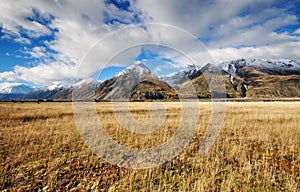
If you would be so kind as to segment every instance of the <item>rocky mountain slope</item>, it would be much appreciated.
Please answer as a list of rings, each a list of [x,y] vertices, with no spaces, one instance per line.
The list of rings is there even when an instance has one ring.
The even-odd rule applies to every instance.
[[[94,95],[94,91],[97,86],[98,86],[98,82],[92,79],[84,79],[86,80],[81,80],[72,85],[65,85],[60,82],[55,82],[51,85],[39,88],[36,89],[22,97],[22,99],[27,100],[35,100],[39,99],[48,100],[71,100],[73,95],[72,94],[72,93],[76,93],[75,98],[79,99],[83,98],[92,100]]]
[[[143,63],[137,63],[127,68],[118,74],[114,77],[103,82],[96,90],[96,100],[134,100],[157,99],[167,99],[176,98],[176,94],[174,89],[172,89],[169,85],[164,82],[160,80],[154,75],[151,72]]]
[[[165,77],[161,77],[172,85],[175,85],[181,95],[188,98],[193,96],[189,93],[191,86],[196,90],[198,98],[210,98],[212,95],[212,91],[214,91],[214,97],[241,98],[245,97],[252,98],[299,97],[300,95],[300,63],[295,61],[286,59],[276,60],[248,59],[238,59],[214,65],[208,64],[199,69],[193,70],[187,70],[192,67],[189,67],[178,73]],[[219,84],[222,81],[227,92],[218,93],[218,87],[211,91],[208,85],[212,80]]]
[[[161,76],[160,78],[163,82],[164,81],[173,87],[178,89],[183,83],[189,80],[194,78],[201,69],[202,67],[198,65],[194,64],[190,65],[189,65],[184,69],[183,70],[176,73],[165,76]]]
[[[179,98],[208,98],[212,97],[243,98],[263,98],[300,97],[300,63],[292,60],[283,59],[279,60],[245,59],[240,59],[220,63],[217,65],[208,64],[202,67],[195,65],[189,65],[183,70],[170,75],[157,78],[143,63],[138,63],[130,66],[112,78],[105,81],[100,84],[96,81],[92,79],[78,81],[78,82],[71,86],[64,85],[58,82],[52,84],[52,85],[32,90],[32,88],[21,85],[10,87],[1,88],[0,100],[8,100],[12,98],[27,100],[47,99],[48,100],[94,100],[98,101],[103,100],[175,100]],[[211,90],[209,84],[221,87],[225,87],[226,91],[221,92],[217,89]],[[195,95],[190,91],[195,90]]]
[[[224,70],[233,75],[237,75],[243,77],[249,76],[266,74],[271,75],[300,75],[300,63],[293,60],[283,59],[278,60],[252,59],[237,59],[239,60],[235,60],[222,63],[218,65],[224,69]]]
[[[229,83],[226,83],[233,85],[239,93],[239,95],[231,95],[234,97],[243,97],[257,98],[265,97],[263,98],[284,97],[300,97],[300,63],[292,60],[283,59],[279,60],[268,60],[254,59],[248,60],[244,59],[240,59],[228,62],[224,62],[218,65],[229,74],[223,78]]]
[[[176,91],[171,86],[164,82],[156,78],[150,78],[148,79],[138,83],[133,89],[130,96],[131,100],[174,100],[178,99],[178,95]]]
[[[6,100],[19,99],[21,98],[28,93],[34,90],[35,89],[31,87],[26,85],[17,83],[13,84],[7,83],[2,83],[0,87],[0,100]]]

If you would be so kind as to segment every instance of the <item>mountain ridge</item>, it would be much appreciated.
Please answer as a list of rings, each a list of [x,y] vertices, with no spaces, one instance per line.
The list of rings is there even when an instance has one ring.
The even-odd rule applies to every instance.
[[[149,68],[142,63],[137,63],[131,66],[130,66],[112,78],[105,81],[97,88],[95,92],[96,94],[95,98],[97,101],[102,100],[139,100],[158,99],[162,100],[167,99],[176,98],[175,90],[174,90],[166,83],[162,81],[151,72]]]
[[[34,90],[34,88],[30,86],[18,83],[2,83],[0,89],[0,100],[4,100],[19,99],[21,98],[28,93]]]
[[[223,79],[225,89],[227,98],[255,98],[296,97],[300,97],[300,63],[296,61],[287,59],[274,60],[268,59],[239,59],[219,63],[216,65],[208,64],[201,66],[193,64],[176,73],[165,76],[156,77],[144,63],[137,63],[128,67],[111,78],[99,83],[92,79],[77,81],[73,86],[66,86],[59,82],[55,82],[51,85],[35,89],[23,95],[16,95],[15,98],[27,100],[34,99],[40,99],[57,100],[61,99],[70,100],[74,99],[83,100],[94,100],[98,101],[105,100],[153,100],[157,99],[166,100],[178,99],[178,93],[189,97],[187,91],[189,86],[194,86],[196,90],[198,98],[211,98],[212,94],[208,84],[207,74],[213,74],[216,79]],[[12,97],[5,98],[0,96],[0,100],[8,100]],[[76,89],[76,94],[71,95]]]

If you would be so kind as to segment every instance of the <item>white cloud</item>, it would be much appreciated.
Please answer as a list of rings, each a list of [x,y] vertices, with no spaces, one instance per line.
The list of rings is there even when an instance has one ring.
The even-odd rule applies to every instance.
[[[281,17],[277,16],[262,23],[260,22],[251,27],[246,27],[242,24],[244,20],[248,20],[246,18],[242,18],[238,17],[233,19],[226,25],[221,25],[218,29],[219,32],[218,35],[223,36],[207,45],[211,48],[223,47],[246,46],[259,46],[267,44],[271,44],[290,41],[299,40],[299,37],[291,36],[287,33],[277,33],[273,31],[282,26],[283,26],[297,22],[297,18],[295,16],[287,15],[282,15]],[[245,23],[253,24],[246,21]],[[242,25],[244,27],[237,27]],[[234,25],[238,25],[235,28]]]
[[[54,40],[46,41],[45,46],[57,53],[51,55],[47,52],[46,48],[42,46],[36,46],[31,49],[25,50],[25,54],[29,54],[31,58],[36,58],[40,60],[37,66],[30,68],[20,66],[16,66],[14,71],[1,73],[0,79],[13,80],[23,80],[38,83],[49,83],[53,80],[62,80],[74,77],[77,67],[73,64],[78,64],[81,58],[88,52],[91,47],[108,29],[102,27],[103,23],[103,11],[104,7],[102,1],[88,1],[84,3],[77,1],[23,1],[6,1],[1,3],[0,7],[3,11],[0,15],[0,25],[5,36],[1,38],[9,38],[21,43],[30,43],[31,38],[36,38],[50,34],[52,30],[56,30]],[[32,21],[25,19],[33,15],[33,9],[42,16],[50,18],[53,17],[47,26],[36,21]],[[48,56],[56,60],[43,58]]]
[[[4,92],[2,91],[4,90],[8,87],[11,87],[16,86],[21,84],[19,83],[15,83],[7,82],[3,82],[1,83],[0,84],[0,92]]]
[[[31,21],[33,20],[27,19],[33,16],[33,9],[36,7],[32,5],[39,4],[39,3],[31,1],[14,1],[14,2],[7,0],[3,0],[0,5],[1,10],[0,19],[0,24],[2,28],[2,32],[6,34],[6,38],[14,39],[16,42],[27,43],[31,42],[29,38],[22,37],[22,33],[24,33],[30,37],[35,38],[51,34],[51,30],[46,26],[36,21]],[[45,18],[49,16],[47,15]]]
[[[107,4],[100,0],[78,1],[37,1],[29,0],[25,1],[19,0],[14,1],[3,0],[0,5],[1,12],[0,17],[0,25],[4,34],[1,38],[10,39],[23,44],[30,44],[35,39],[50,35],[54,39],[49,39],[42,45],[31,45],[25,52],[29,57],[37,59],[35,67],[16,66],[13,71],[0,73],[0,80],[20,80],[43,84],[53,81],[67,80],[74,77],[79,68],[79,76],[86,77],[103,68],[108,60],[112,66],[130,65],[140,53],[142,47],[140,42],[166,45],[170,41],[172,51],[159,50],[159,59],[171,59],[174,66],[179,68],[195,62],[202,65],[212,61],[209,52],[218,61],[244,57],[261,58],[287,57],[297,59],[299,54],[299,36],[292,36],[291,33],[300,34],[299,28],[293,32],[276,32],[276,30],[284,26],[297,24],[298,19],[295,15],[287,13],[284,8],[273,7],[275,0],[250,0],[246,1],[224,0],[205,1],[193,0],[189,1],[165,0],[161,1],[155,0],[130,0],[131,6],[128,11],[118,9],[115,5]],[[160,23],[163,27],[149,26],[142,28],[131,24],[140,20],[144,24],[148,22]],[[205,43],[207,48],[196,41],[196,37],[208,39]],[[115,19],[109,24],[105,24],[105,19]],[[166,25],[173,25],[179,27],[178,31]],[[37,13],[43,22],[35,18]],[[190,33],[195,34],[194,38],[193,39]],[[127,26],[124,30],[117,31]]]
[[[18,76],[15,72],[11,71],[7,71],[9,72],[4,72],[0,73],[0,80],[2,80],[13,81],[18,80],[19,77]]]
[[[285,42],[287,43],[283,43],[276,45],[278,46],[264,46],[254,47],[234,48],[230,48],[232,47],[217,49],[210,50],[210,54],[213,56],[217,63],[224,61],[236,59],[244,58],[271,59],[278,59],[287,58],[299,61],[300,59],[300,42]]]
[[[40,64],[40,65],[29,68],[29,67],[16,66],[13,71],[6,72],[0,73],[0,79],[5,79],[9,81],[23,81],[32,82],[36,84],[47,84],[50,82],[57,81],[61,80],[62,81],[67,79],[72,80],[76,72],[76,68],[75,66],[71,66],[67,64],[62,63],[52,62],[53,63],[44,64]]]
[[[293,32],[293,34],[297,34],[300,35],[300,28],[299,28]]]
[[[162,71],[162,67],[160,66],[156,66],[154,70],[153,71],[154,74],[158,73]]]
[[[29,54],[31,58],[42,58],[47,56],[47,51],[45,47],[39,46],[35,46],[37,47],[34,47],[30,50],[27,49],[27,47],[24,51],[25,54]]]
[[[269,6],[272,1],[268,0],[262,2],[258,0],[239,1],[231,0],[224,0],[206,1],[192,0],[188,2],[184,1],[168,0],[161,1],[159,0],[144,0],[140,1],[137,1],[136,9],[140,9],[143,14],[147,15],[148,21],[174,25],[184,29],[198,36],[203,36],[208,35],[211,33],[210,29],[215,27],[228,21],[229,19],[238,15],[246,8],[254,10],[260,10]],[[250,7],[254,4],[257,7]]]

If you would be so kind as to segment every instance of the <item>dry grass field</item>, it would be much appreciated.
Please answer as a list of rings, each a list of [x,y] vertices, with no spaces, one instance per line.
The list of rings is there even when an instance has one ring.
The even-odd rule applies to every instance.
[[[91,151],[84,143],[75,124],[72,107],[72,103],[36,103],[32,102],[18,103],[2,102],[0,106],[0,190],[7,191],[39,191],[43,190],[54,191],[300,191],[300,102],[226,102],[226,115],[223,126],[213,146],[204,154],[198,154],[199,143],[209,122],[211,103],[203,102],[199,104],[201,108],[197,130],[189,145],[180,154],[170,161],[150,169],[128,169],[109,164]],[[96,103],[97,114],[108,134],[121,144],[129,148],[147,148],[157,146],[167,141],[177,129],[180,118],[180,104],[171,103],[165,103],[166,113],[166,119],[152,134],[146,135],[135,134],[124,129],[120,126],[115,118],[111,103]],[[148,110],[149,103],[130,103],[130,110],[133,117],[142,122],[150,118]],[[122,108],[117,112],[122,114]]]

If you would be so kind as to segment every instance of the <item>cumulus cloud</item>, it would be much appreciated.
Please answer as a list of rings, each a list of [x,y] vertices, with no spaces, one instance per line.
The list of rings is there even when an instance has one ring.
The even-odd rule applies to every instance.
[[[278,46],[268,46],[252,47],[234,48],[230,47],[226,48],[222,48],[210,50],[210,53],[216,61],[217,63],[219,62],[236,59],[243,58],[264,59],[278,59],[287,58],[299,61],[300,59],[300,42],[285,42],[287,43],[283,43],[276,45]]]
[[[283,6],[278,6],[281,1],[271,0],[252,0],[246,1],[224,0],[203,1],[195,0],[188,1],[166,0],[162,1],[154,0],[129,0],[125,7],[119,7],[117,3],[110,3],[110,1],[91,0],[83,2],[63,0],[51,1],[15,0],[17,1],[3,0],[0,6],[1,12],[0,16],[1,38],[17,42],[27,47],[23,53],[35,60],[36,65],[32,67],[23,65],[15,66],[14,70],[0,73],[0,80],[19,80],[42,84],[46,84],[52,81],[62,81],[72,79],[77,73],[81,77],[88,77],[107,65],[122,66],[130,65],[141,54],[142,48],[141,43],[170,46],[171,51],[166,49],[159,50],[158,59],[170,60],[169,64],[179,68],[192,63],[203,64],[208,62],[219,61],[241,58],[277,58],[286,57],[299,60],[299,27],[293,30],[288,27],[297,25],[299,17]],[[147,25],[147,23],[160,23],[162,27],[155,25]],[[286,30],[277,31],[287,26]],[[38,46],[33,43],[39,41]]]
[[[137,9],[141,9],[144,14],[148,16],[148,21],[174,25],[189,31],[197,36],[204,36],[209,35],[214,28],[227,22],[231,18],[243,13],[247,9],[250,11],[260,12],[256,10],[262,10],[269,7],[272,1],[269,0],[265,1],[252,0],[246,1],[224,0],[204,1],[192,0],[188,2],[182,1],[167,0],[163,1],[155,0],[145,0],[141,1],[137,1],[136,5]]]
[[[40,46],[36,46],[31,49],[29,51],[27,47],[23,48],[25,49],[24,52],[26,54],[30,55],[31,58],[40,58],[47,57],[47,51],[45,47]]]
[[[37,39],[42,36],[53,35],[53,40],[46,40],[43,46],[35,46],[32,48],[26,48],[23,52],[33,58],[38,59],[38,65],[32,68],[20,66],[16,66],[13,72],[5,72],[0,75],[0,79],[13,80],[23,80],[32,82],[37,84],[50,82],[52,80],[63,80],[72,77],[76,74],[76,67],[75,63],[79,63],[79,61],[88,51],[95,41],[97,41],[107,30],[102,27],[103,23],[103,5],[102,1],[88,1],[84,3],[77,1],[30,1],[8,1],[0,3],[0,7],[3,11],[0,15],[1,32],[4,34],[1,38],[7,38],[22,43],[30,44],[33,39]],[[49,59],[45,59],[48,55]]]
[[[7,82],[4,82],[0,83],[0,92],[3,92],[7,87],[11,87],[20,85],[20,83],[15,83]]]
[[[32,67],[30,67],[16,66],[13,71],[6,72],[0,73],[0,79],[5,79],[9,81],[22,81],[33,82],[36,84],[47,84],[50,82],[60,80],[64,80],[68,79],[70,82],[74,77],[75,72],[76,74],[76,67],[67,64],[55,62],[51,63],[46,64],[42,64]]]
[[[34,15],[34,2],[30,1],[16,1],[12,2],[8,0],[3,0],[0,5],[1,10],[0,19],[0,24],[2,29],[1,32],[5,34],[4,38],[8,38],[22,43],[30,43],[30,38],[36,38],[47,35],[51,35],[51,30],[47,26],[37,21],[31,19]],[[49,19],[49,13],[42,16],[45,20]],[[27,38],[22,35],[22,32],[28,36]]]
[[[223,47],[246,46],[258,46],[262,45],[271,44],[295,40],[299,40],[299,38],[294,36],[289,35],[289,33],[277,33],[273,31],[282,26],[284,26],[298,22],[297,21],[297,17],[289,15],[281,15],[281,17],[276,17],[263,22],[257,22],[253,24],[251,21],[250,26],[242,27],[233,27],[233,23],[237,23],[242,21],[232,22],[228,23],[230,24],[225,25],[221,25],[217,31],[222,31],[218,35],[223,37],[212,42],[207,46],[212,47]],[[239,20],[245,20],[240,18],[238,19],[237,18],[233,20]],[[238,25],[240,24],[235,24]]]
[[[295,34],[296,34],[300,35],[300,28],[299,28],[295,30],[294,33]]]

